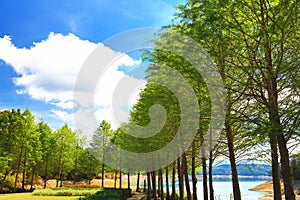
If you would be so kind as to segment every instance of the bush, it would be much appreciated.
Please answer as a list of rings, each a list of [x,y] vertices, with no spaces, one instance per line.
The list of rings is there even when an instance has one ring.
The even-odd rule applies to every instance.
[[[99,191],[101,189],[97,188],[98,189],[90,188],[55,188],[51,189],[47,189],[35,190],[32,194],[36,196],[85,196],[92,195]]]
[[[106,188],[102,189],[96,188],[82,188],[76,187],[74,188],[59,188],[45,189],[35,190],[32,194],[36,196],[80,196],[80,200],[127,200],[130,196],[131,198],[131,189],[124,189]]]

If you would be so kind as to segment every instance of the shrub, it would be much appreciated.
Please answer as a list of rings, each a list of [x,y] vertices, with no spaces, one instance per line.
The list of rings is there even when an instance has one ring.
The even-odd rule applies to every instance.
[[[85,196],[92,195],[99,191],[101,189],[87,188],[54,188],[52,189],[47,189],[35,190],[33,193],[33,195],[38,196]]]

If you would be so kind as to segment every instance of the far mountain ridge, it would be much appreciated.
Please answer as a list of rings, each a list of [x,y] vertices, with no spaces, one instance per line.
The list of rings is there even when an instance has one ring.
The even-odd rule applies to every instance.
[[[270,176],[271,169],[272,169],[271,165],[265,164],[238,164],[237,167],[238,175],[241,176]],[[213,168],[213,175],[231,175],[231,168],[230,164],[221,164],[214,167]]]

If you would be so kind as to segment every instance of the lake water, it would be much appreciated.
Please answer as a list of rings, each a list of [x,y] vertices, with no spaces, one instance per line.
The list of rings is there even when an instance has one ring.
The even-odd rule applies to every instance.
[[[242,196],[242,200],[259,200],[257,199],[265,194],[260,192],[250,191],[249,189],[272,179],[271,177],[258,178],[254,177],[256,178],[241,177],[240,179],[239,177],[239,183]],[[232,183],[230,178],[228,177],[214,177],[214,183],[213,181],[214,188],[214,192],[215,200],[230,200],[230,196],[233,194],[232,187]],[[199,200],[203,200],[203,186],[202,179],[198,177],[197,190],[197,195]],[[180,192],[178,190],[178,182],[176,181],[177,182],[176,187],[176,192]],[[190,182],[191,189],[192,191],[192,182]],[[164,187],[166,186],[164,182]],[[166,188],[164,190],[166,193]],[[132,183],[134,184],[134,180]],[[139,187],[143,187],[142,185]],[[171,187],[170,190],[171,192]]]
[[[266,180],[242,180],[238,183],[240,184],[240,188],[242,195],[242,199],[245,200],[256,200],[264,194],[262,193],[248,190],[262,183],[266,182]],[[216,198],[214,199],[219,200],[230,200],[230,196],[233,194],[231,181],[227,180],[228,181],[220,181],[216,180],[218,181],[214,181],[213,186],[214,184],[214,193]],[[199,200],[203,199],[203,189],[202,182],[198,182],[197,185],[197,195]]]
[[[242,196],[242,200],[259,200],[257,199],[265,194],[260,192],[250,191],[249,189],[254,187],[267,181],[271,180],[271,177],[266,177],[258,179],[259,178],[247,178],[243,177],[245,178],[240,178],[239,183]],[[232,185],[231,179],[227,177],[228,178],[214,178],[214,183],[213,181],[214,188],[214,192],[215,200],[230,200],[230,196],[233,194]],[[202,179],[198,179],[197,188],[197,195],[199,200],[203,200],[203,186]],[[177,193],[178,191],[178,182],[176,185]],[[191,190],[192,188],[192,182],[190,182]]]

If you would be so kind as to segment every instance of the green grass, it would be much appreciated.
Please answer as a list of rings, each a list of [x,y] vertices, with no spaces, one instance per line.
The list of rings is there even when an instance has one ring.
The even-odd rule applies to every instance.
[[[80,200],[127,200],[131,195],[131,190],[125,189],[119,189],[109,188],[105,188],[101,191],[99,191],[93,195],[88,196],[84,197],[81,197]]]
[[[22,193],[18,194],[10,194],[0,195],[0,200],[77,200],[81,197],[73,197],[67,196],[69,197],[55,196],[35,196],[30,193]]]
[[[36,196],[85,196],[92,195],[101,190],[98,188],[80,188],[76,187],[78,188],[61,188],[45,189],[35,190],[32,194]]]
[[[106,188],[102,189],[96,188],[54,188],[52,189],[46,189],[36,190],[32,193],[28,193],[8,194],[0,195],[0,200],[61,200],[115,200],[125,200],[131,196],[131,190],[125,189],[119,190],[121,189]]]

